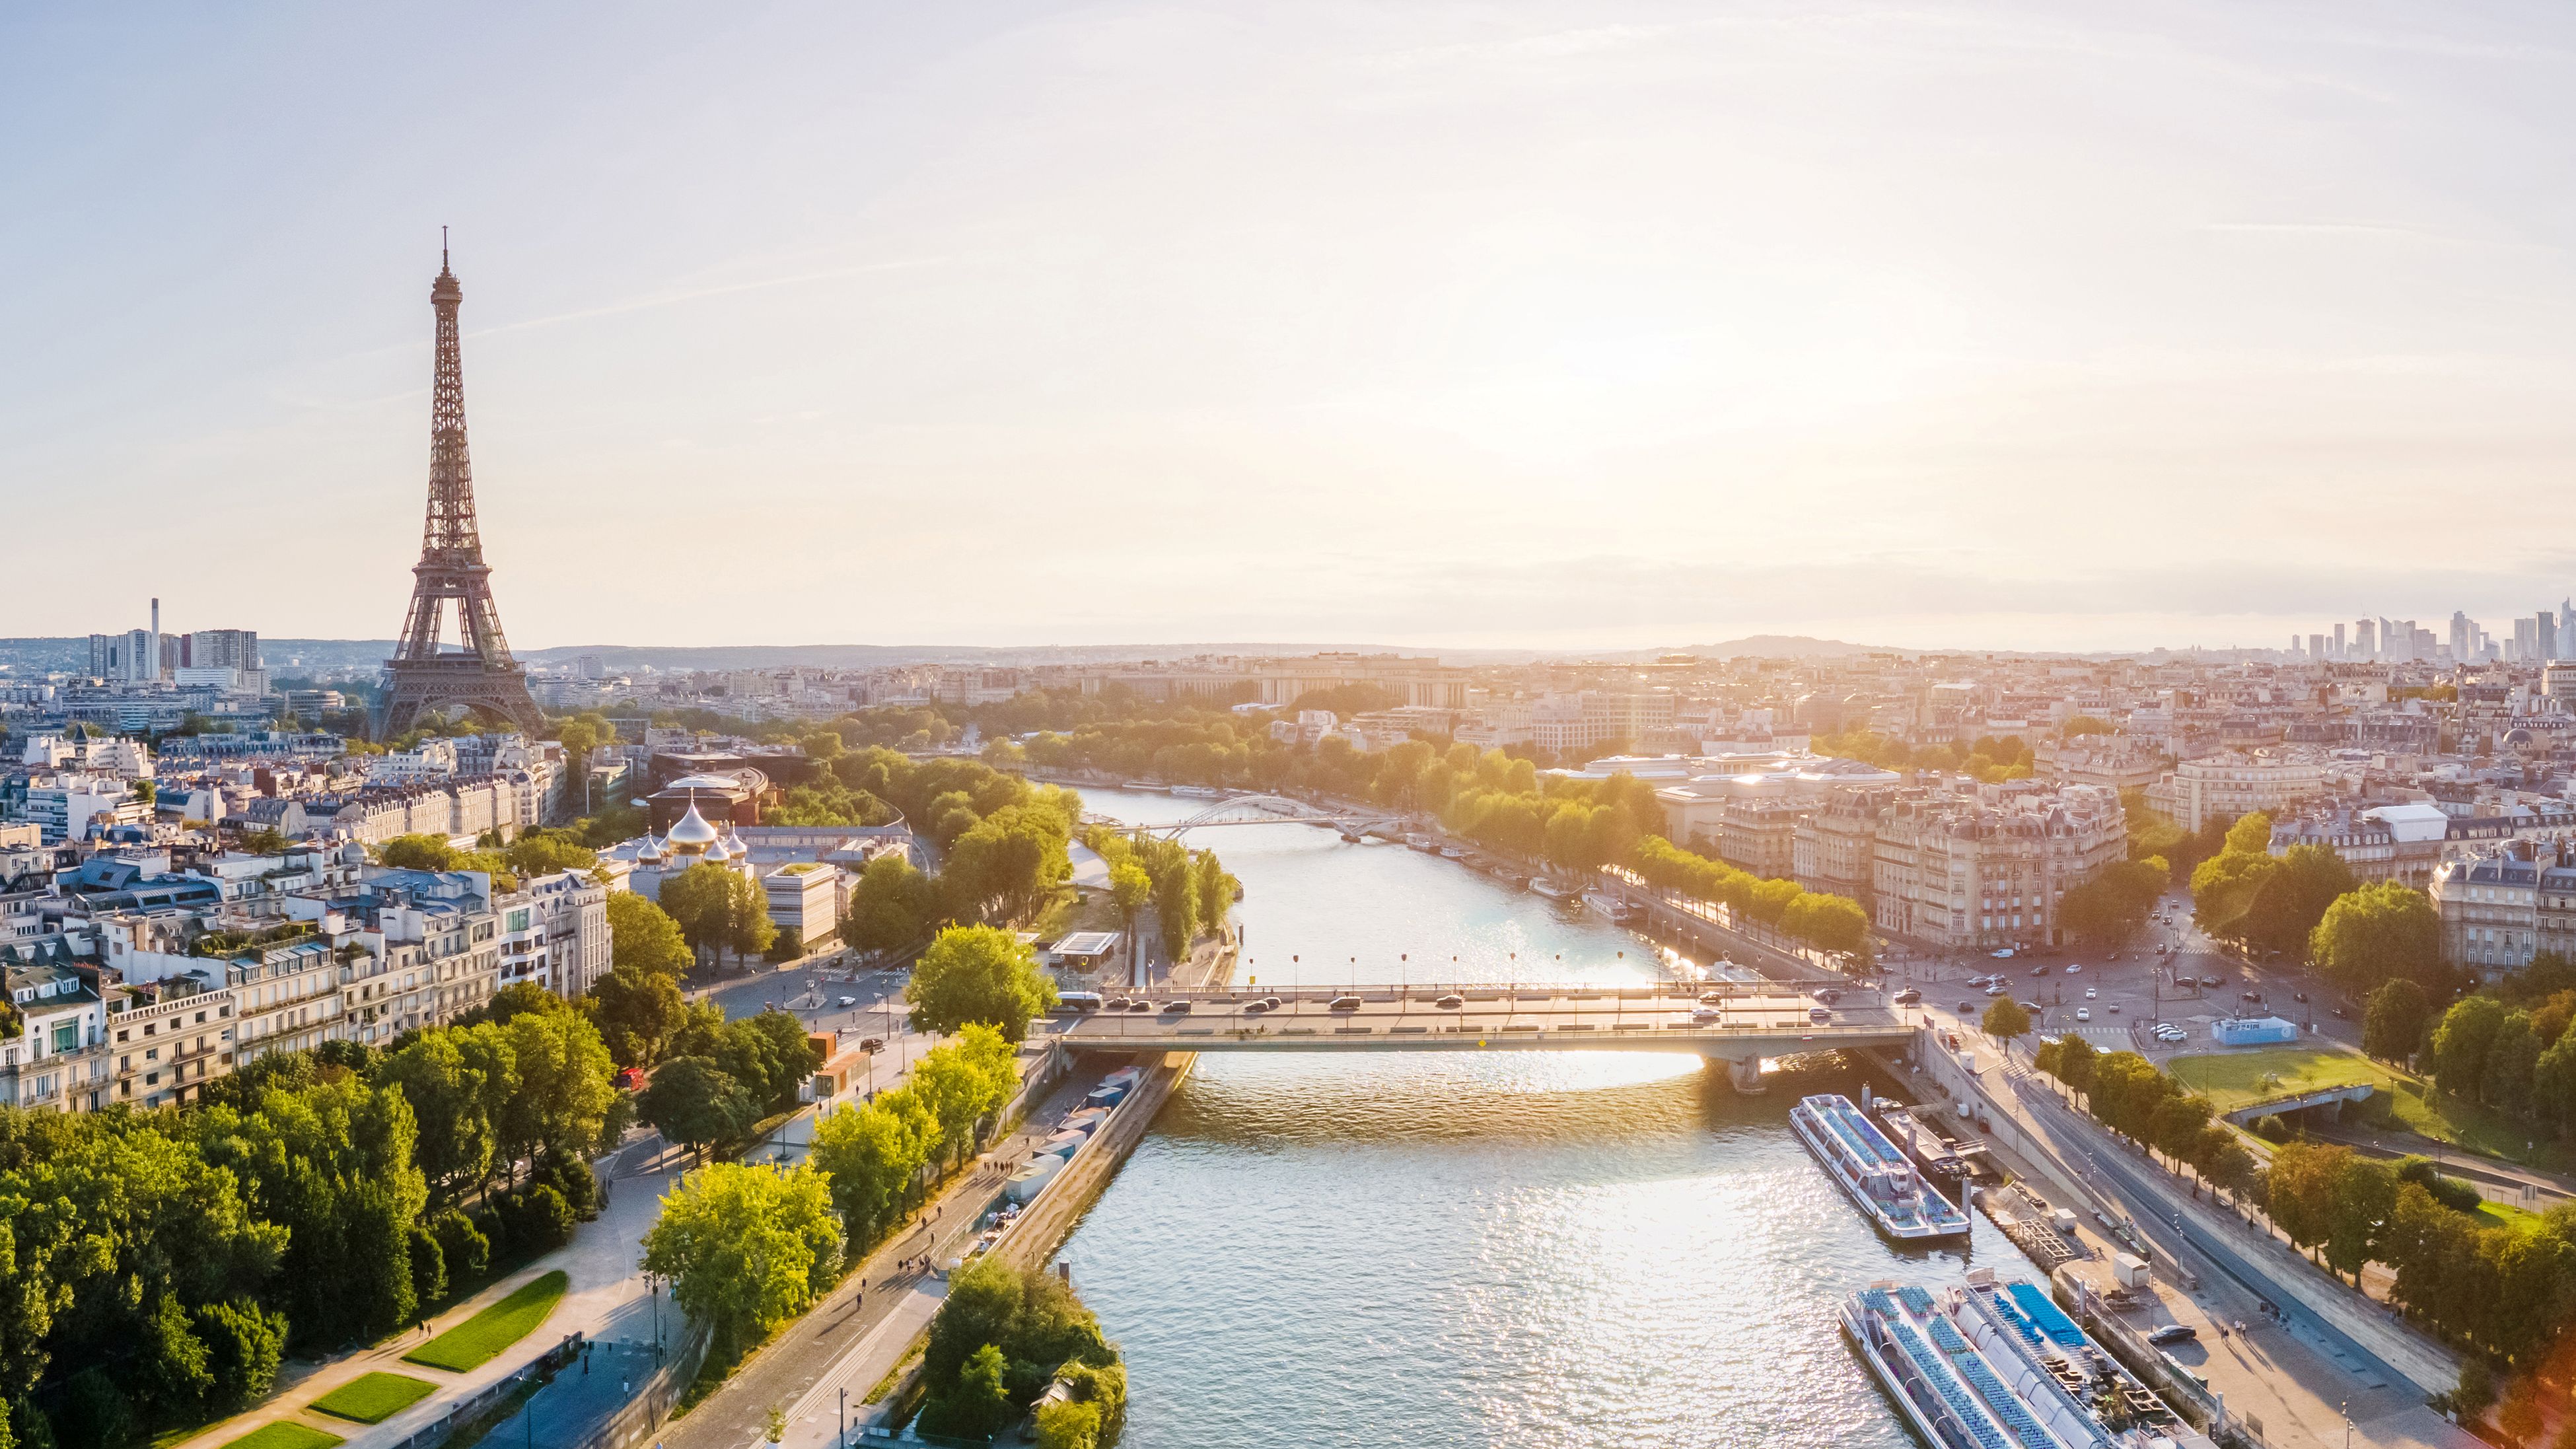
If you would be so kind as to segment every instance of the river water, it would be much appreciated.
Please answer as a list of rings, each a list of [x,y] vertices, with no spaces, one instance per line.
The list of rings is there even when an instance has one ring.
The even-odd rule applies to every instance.
[[[1776,1077],[1766,1096],[1742,1098],[1688,1055],[1525,1053],[1474,1057],[1205,1056],[1060,1255],[1130,1364],[1132,1449],[1299,1446],[1903,1446],[1910,1437],[1840,1336],[1831,1311],[1848,1292],[1879,1279],[1956,1282],[1972,1259],[2018,1273],[2031,1266],[1980,1216],[1968,1251],[1897,1250],[1877,1236],[1798,1145],[1785,1115],[1801,1091],[1859,1089],[1858,1076],[1829,1069]],[[1244,884],[1245,975],[1273,985],[1447,979],[1632,980],[1652,977],[1655,947],[1444,859],[1305,826],[1210,828],[1191,842],[1214,847]],[[1204,802],[1085,789],[1091,809],[1143,824],[1177,822]]]

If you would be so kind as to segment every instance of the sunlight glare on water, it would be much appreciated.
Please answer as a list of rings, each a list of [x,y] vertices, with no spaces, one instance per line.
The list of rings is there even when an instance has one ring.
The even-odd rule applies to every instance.
[[[1877,1279],[1956,1282],[1971,1254],[1893,1249],[1857,1216],[1789,1133],[1785,1114],[1800,1090],[1858,1090],[1858,1075],[1827,1069],[1743,1099],[1689,1055],[1511,1053],[1486,1056],[1207,1056],[1062,1251],[1078,1286],[1129,1357],[1133,1449],[1269,1446],[1907,1445],[1908,1435],[1841,1339],[1831,1311],[1844,1295]],[[1343,980],[1419,979],[1396,956],[1459,960],[1465,979],[1641,979],[1653,975],[1654,948],[1595,917],[1579,918],[1454,862],[1388,845],[1354,846],[1308,826],[1260,826],[1198,832],[1246,884],[1247,953],[1257,962],[1342,962]],[[1086,790],[1090,808],[1147,824],[1184,818],[1197,802]],[[1980,1218],[1972,1256],[2020,1275],[2028,1264]]]

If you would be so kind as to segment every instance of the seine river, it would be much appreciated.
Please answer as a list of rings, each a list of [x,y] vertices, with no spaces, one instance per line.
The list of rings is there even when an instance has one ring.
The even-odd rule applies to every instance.
[[[1820,1073],[1741,1099],[1690,1056],[1534,1053],[1476,1057],[1201,1057],[1192,1077],[1062,1251],[1079,1288],[1128,1356],[1133,1449],[1296,1446],[1909,1445],[1908,1434],[1840,1338],[1831,1309],[1872,1280],[1956,1281],[1968,1256],[1894,1250],[1863,1222],[1796,1142],[1785,1116],[1799,1089],[1857,1090],[1857,1079]],[[1353,846],[1318,828],[1284,825],[1206,829],[1191,843],[1215,847],[1244,884],[1245,974],[1270,984],[1437,979],[1641,979],[1652,976],[1653,946],[1448,861],[1388,844]],[[1142,824],[1178,821],[1205,802],[1086,789],[1091,808]],[[2030,1265],[1980,1216],[1969,1253],[2010,1272]]]

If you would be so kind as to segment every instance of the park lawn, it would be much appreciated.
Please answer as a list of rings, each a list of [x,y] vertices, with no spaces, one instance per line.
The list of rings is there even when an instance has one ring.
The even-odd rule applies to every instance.
[[[379,1423],[436,1391],[434,1384],[408,1376],[384,1372],[371,1372],[338,1388],[314,1401],[311,1407],[326,1414],[367,1424]]]
[[[2541,1224],[2541,1216],[2511,1204],[2490,1201],[2482,1204],[2474,1216],[2485,1226],[2527,1230]]]
[[[2564,1166],[2569,1154],[2555,1142],[2535,1142],[2527,1131],[2497,1111],[2441,1092],[2433,1083],[2352,1051],[2315,1045],[2287,1045],[2248,1052],[2195,1054],[2175,1058],[2168,1067],[2188,1089],[2208,1097],[2221,1114],[2256,1102],[2308,1090],[2366,1082],[2376,1085],[2398,1123],[2416,1134],[2481,1155],[2548,1168]]]
[[[275,1421],[226,1443],[221,1449],[333,1449],[345,1442],[340,1436],[289,1421]]]
[[[558,1269],[528,1283],[495,1304],[404,1356],[406,1361],[456,1372],[465,1372],[484,1363],[537,1328],[567,1291],[568,1277]],[[255,1446],[255,1449],[278,1449],[278,1446]]]

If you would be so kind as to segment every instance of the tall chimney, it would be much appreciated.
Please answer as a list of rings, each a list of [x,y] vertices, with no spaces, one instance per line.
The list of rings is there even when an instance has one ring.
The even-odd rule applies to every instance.
[[[159,610],[157,597],[152,597],[150,604],[150,631],[157,638],[160,632],[159,627]]]

